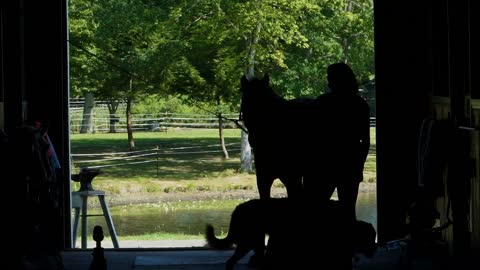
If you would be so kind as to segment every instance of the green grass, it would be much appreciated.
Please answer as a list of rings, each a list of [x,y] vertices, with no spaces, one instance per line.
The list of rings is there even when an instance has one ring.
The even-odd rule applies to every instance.
[[[185,234],[177,233],[159,232],[155,232],[157,233],[143,234],[123,236],[118,236],[118,241],[133,240],[137,240],[135,241],[142,240],[152,241],[171,240],[198,240],[205,239],[205,234]],[[217,237],[222,238],[226,237],[227,232],[223,232],[216,235]],[[109,236],[105,236],[103,242],[110,242],[112,241]],[[92,239],[92,235],[87,233],[87,239]],[[76,238],[79,239],[81,238]]]
[[[217,130],[200,129],[196,130],[163,132],[138,132],[134,134],[136,150],[146,150],[158,148],[159,156],[158,161],[154,156],[125,160],[84,163],[75,163],[87,160],[96,160],[117,157],[113,155],[105,157],[94,156],[86,157],[75,157],[73,163],[76,169],[81,166],[109,165],[139,161],[152,161],[149,163],[102,168],[103,173],[97,179],[116,179],[117,181],[128,180],[144,181],[149,180],[179,180],[217,177],[235,172],[239,165],[239,151],[231,148],[230,159],[224,160],[219,146],[213,147],[219,143]],[[124,132],[120,134],[75,134],[71,136],[71,150],[73,154],[110,153],[128,152],[127,136]],[[232,148],[239,148],[240,138],[240,130],[225,130],[225,144],[236,143]],[[177,149],[183,147],[193,147],[195,148]]]
[[[173,233],[169,233],[157,232],[159,233],[145,234],[137,235],[123,236],[119,237],[119,240],[156,240],[154,241],[163,240],[196,240],[205,239],[205,236],[202,234],[195,235],[187,234],[182,234],[178,233],[174,234]],[[217,235],[217,237],[221,237],[222,238],[226,236],[226,232],[222,235]]]
[[[223,159],[219,146],[218,129],[197,129],[183,130],[179,129],[166,132],[134,132],[136,150],[160,149],[158,159],[151,156],[125,160],[106,161],[107,158],[120,157],[115,155],[107,156],[98,156],[72,157],[72,173],[78,173],[80,166],[114,165],[116,166],[101,168],[102,172],[93,182],[94,188],[104,190],[113,194],[146,193],[152,193],[163,192],[167,193],[201,191],[219,191],[226,192],[237,189],[256,189],[255,175],[237,172],[240,162],[240,131],[236,129],[225,129],[225,138],[226,144],[235,144],[227,147],[230,155],[230,159]],[[107,134],[71,134],[71,154],[90,154],[128,152],[127,133]],[[365,166],[364,178],[366,182],[376,182],[376,157],[375,128],[372,128],[371,150]],[[127,165],[118,165],[114,164],[124,164],[133,161],[149,161],[149,163]],[[79,163],[86,160],[100,160],[99,162]],[[78,189],[78,183],[72,182],[74,190]]]
[[[102,168],[102,173],[92,182],[95,189],[103,190],[117,196],[110,196],[106,199],[112,199],[125,198],[127,202],[135,194],[137,198],[149,194],[154,198],[161,193],[175,193],[181,196],[190,192],[203,191],[218,191],[227,193],[234,190],[245,189],[256,189],[256,179],[254,174],[241,173],[237,172],[240,162],[239,152],[232,149],[240,147],[240,130],[225,130],[226,143],[237,143],[233,146],[227,146],[230,156],[228,160],[223,159],[219,146],[205,147],[211,145],[219,145],[218,131],[213,129],[196,129],[192,130],[170,130],[166,132],[134,132],[134,137],[137,150],[143,150],[157,148],[162,149],[161,155],[151,163],[108,167]],[[127,133],[104,134],[71,134],[71,148],[73,154],[84,154],[105,153],[128,152]],[[130,235],[120,235],[118,240],[138,240],[203,239],[203,234],[190,234],[166,232],[159,232]],[[205,201],[199,202],[183,201],[181,202],[162,202],[161,206],[155,205],[157,207],[167,208],[172,211],[186,209],[215,209],[220,206],[218,201]],[[372,127],[371,149],[365,165],[364,176],[364,182],[376,182],[376,156],[375,129]],[[106,165],[122,163],[126,161],[106,161],[87,163],[76,163],[83,160],[99,160],[107,158],[102,156],[72,157],[74,167],[72,173],[77,173],[80,165]],[[141,215],[146,209],[144,205],[130,205],[129,211]],[[200,146],[199,148],[180,149],[167,151],[169,148]],[[72,190],[77,190],[79,186],[77,182],[72,182]],[[177,154],[181,151],[204,153]],[[275,181],[274,186],[281,187],[281,182]],[[226,232],[218,231],[219,236],[224,237]],[[153,157],[146,157],[138,160],[147,160]],[[119,157],[112,154],[110,157]]]

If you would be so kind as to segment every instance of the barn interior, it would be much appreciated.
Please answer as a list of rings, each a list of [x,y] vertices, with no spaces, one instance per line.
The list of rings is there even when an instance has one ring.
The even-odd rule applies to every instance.
[[[405,227],[409,220],[408,211],[414,203],[431,206],[439,214],[431,228],[445,245],[455,269],[466,269],[480,253],[480,79],[478,72],[479,46],[474,34],[479,32],[475,9],[479,12],[478,1],[464,0],[381,1],[374,0],[375,35],[377,172],[378,244],[383,247],[390,241],[404,237]],[[32,210],[30,202],[35,187],[24,176],[22,158],[9,156],[7,146],[2,144],[0,177],[4,186],[4,206],[10,221],[6,225],[10,240],[6,241],[8,265],[15,267],[26,253],[36,250],[40,253],[70,252],[72,245],[71,233],[70,182],[70,157],[68,119],[69,85],[67,0],[49,1],[3,1],[0,8],[1,59],[0,126],[9,137],[14,135],[18,126],[33,119],[48,122],[49,134],[56,151],[60,165],[55,181],[48,183],[48,189],[57,191],[51,200]],[[42,226],[34,236],[30,235],[28,225],[33,217],[40,219]],[[79,252],[67,258],[82,258],[86,263],[91,259],[91,252]],[[109,263],[113,265],[123,263],[126,256],[113,256]],[[151,250],[126,250],[139,256],[150,254]]]

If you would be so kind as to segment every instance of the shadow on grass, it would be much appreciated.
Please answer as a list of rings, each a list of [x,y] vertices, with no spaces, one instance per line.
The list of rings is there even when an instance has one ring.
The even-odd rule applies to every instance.
[[[102,173],[98,178],[123,179],[148,178],[152,180],[189,180],[207,177],[215,177],[222,174],[236,171],[240,165],[240,137],[229,137],[225,139],[230,158],[225,160],[219,144],[218,134],[212,132],[212,138],[204,137],[173,137],[167,138],[163,137],[146,137],[139,136],[135,140],[137,151],[152,150],[132,155],[153,154],[145,156],[127,158],[128,154],[121,155],[115,154],[128,152],[126,140],[116,134],[105,134],[91,138],[84,136],[72,141],[72,149],[74,170],[78,171],[82,167],[100,166]],[[104,153],[111,153],[111,155],[92,156],[75,156],[75,154],[101,154]],[[107,159],[117,158],[115,161]],[[153,150],[158,148],[158,152]]]

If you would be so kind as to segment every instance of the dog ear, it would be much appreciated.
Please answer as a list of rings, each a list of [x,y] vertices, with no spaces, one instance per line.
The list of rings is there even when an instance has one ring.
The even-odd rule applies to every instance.
[[[269,77],[268,73],[265,73],[265,74],[262,80],[264,84],[268,86],[269,84]]]

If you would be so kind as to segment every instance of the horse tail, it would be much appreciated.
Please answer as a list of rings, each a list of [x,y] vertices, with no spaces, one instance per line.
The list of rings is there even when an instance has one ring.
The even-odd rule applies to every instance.
[[[227,249],[232,247],[233,245],[233,241],[231,240],[230,231],[229,233],[225,238],[221,239],[216,237],[214,232],[214,228],[211,224],[207,224],[206,229],[206,235],[205,233],[206,240],[209,246],[215,249]]]

